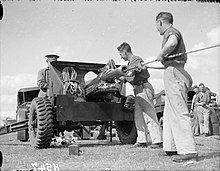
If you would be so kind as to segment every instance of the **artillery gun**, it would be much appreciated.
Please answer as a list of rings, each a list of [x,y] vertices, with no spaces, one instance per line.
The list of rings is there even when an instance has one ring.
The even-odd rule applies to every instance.
[[[100,69],[104,68],[107,64],[60,61],[52,61],[49,66],[49,77],[48,96],[46,97],[38,97],[39,89],[38,87],[23,88],[18,91],[16,117],[17,122],[0,128],[0,135],[13,132],[17,132],[17,139],[21,141],[30,141],[31,146],[38,148],[46,148],[50,147],[53,136],[59,136],[59,134],[65,130],[70,131],[79,131],[83,140],[82,129],[87,126],[99,125],[104,122],[108,122],[110,129],[110,141],[112,136],[112,127],[115,126],[119,139],[122,144],[132,144],[136,142],[137,134],[136,128],[134,122],[134,108],[125,108],[125,103],[129,97],[125,97],[121,92],[126,91],[122,88],[125,87],[119,83],[120,88],[112,85],[113,89],[105,89],[105,84],[116,85],[114,78],[122,76],[127,67],[123,66],[118,66],[110,72],[106,72],[105,75],[100,75]],[[68,68],[73,68],[77,73],[76,81],[80,84],[84,97],[79,99],[75,96],[67,93],[64,89],[64,79],[62,73],[62,71]],[[166,92],[162,91],[156,95],[154,100],[155,108],[159,122],[162,127],[162,118],[165,104],[164,99]],[[95,72],[98,76],[87,84],[85,81],[85,75],[89,72]],[[219,106],[214,108],[218,117],[211,123],[215,122],[219,130]],[[190,108],[192,97],[195,93],[191,90],[188,94],[188,107]],[[104,81],[100,90],[99,87],[100,80]],[[112,100],[108,97],[116,97],[117,100]]]
[[[65,130],[69,131],[76,130],[82,130],[83,126],[99,125],[103,122],[108,122],[110,126],[110,137],[111,133],[112,125],[115,125],[119,139],[124,144],[132,144],[136,142],[137,135],[134,120],[133,110],[126,110],[123,104],[126,100],[125,96],[121,95],[120,89],[115,89],[108,91],[97,91],[97,93],[91,93],[89,94],[85,92],[86,88],[86,84],[84,78],[87,72],[93,72],[99,75],[99,70],[105,66],[105,64],[76,62],[60,61],[52,61],[49,66],[49,75],[48,97],[38,97],[39,87],[26,88],[20,89],[18,93],[18,105],[16,115],[17,122],[0,128],[0,134],[4,134],[12,132],[17,132],[17,139],[23,141],[31,140],[30,141],[31,146],[38,148],[45,148],[49,147],[53,137],[58,135]],[[77,73],[77,77],[76,79],[84,92],[84,98],[79,99],[72,95],[64,92],[64,80],[62,72],[65,68],[73,68]],[[112,84],[115,84],[114,80],[111,73],[108,73],[106,79],[111,78]],[[119,100],[114,102],[108,99],[109,94]],[[118,69],[112,71],[114,72]]]

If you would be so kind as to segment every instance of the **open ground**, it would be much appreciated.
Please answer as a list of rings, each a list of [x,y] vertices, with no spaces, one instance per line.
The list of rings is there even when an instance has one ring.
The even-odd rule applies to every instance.
[[[28,142],[21,142],[16,139],[16,133],[5,135],[1,135],[0,140],[0,150],[2,151],[4,159],[2,169],[3,171],[24,169],[29,170],[34,168],[41,171],[54,170],[220,170],[220,137],[216,135],[208,137],[195,137],[199,156],[199,161],[195,162],[190,161],[182,163],[176,163],[172,162],[171,157],[165,156],[162,149],[139,148],[135,148],[130,145],[122,145],[119,141],[117,137],[113,137],[113,141],[105,140],[83,140],[79,142],[80,146],[81,156],[69,155],[69,147],[60,147],[45,149],[33,149]]]

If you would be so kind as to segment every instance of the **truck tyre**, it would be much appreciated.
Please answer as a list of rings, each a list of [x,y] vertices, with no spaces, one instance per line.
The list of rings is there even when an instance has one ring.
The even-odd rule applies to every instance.
[[[119,139],[122,144],[132,144],[136,143],[137,137],[137,132],[136,127],[134,121],[116,121],[116,128]]]
[[[33,98],[30,109],[29,122],[29,137],[31,146],[37,148],[45,148],[50,147],[50,144],[54,135],[53,133],[54,121],[54,117],[50,100],[46,98],[39,97],[34,99]]]

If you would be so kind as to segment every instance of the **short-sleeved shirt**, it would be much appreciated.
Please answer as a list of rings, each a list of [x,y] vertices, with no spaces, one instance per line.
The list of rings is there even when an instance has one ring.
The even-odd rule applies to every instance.
[[[135,75],[133,81],[129,83],[136,85],[140,82],[143,81],[143,82],[147,82],[149,77],[150,77],[150,75],[147,69],[148,68],[144,69],[143,69],[139,72],[138,70],[134,70],[132,71],[134,74]],[[140,64],[144,62],[142,58],[138,56],[133,56],[130,60],[128,64],[128,68],[135,66],[140,66]]]
[[[162,49],[166,43],[167,42],[170,35],[175,35],[177,39],[177,45],[173,51],[168,55],[171,55],[181,53],[186,51],[186,50],[182,35],[181,35],[180,31],[179,31],[173,27],[172,26],[168,28],[164,33],[162,44]],[[183,67],[187,60],[187,56],[186,54],[184,55],[179,56],[174,59],[167,59],[161,63],[165,66],[165,67],[178,65],[179,64],[183,64]]]

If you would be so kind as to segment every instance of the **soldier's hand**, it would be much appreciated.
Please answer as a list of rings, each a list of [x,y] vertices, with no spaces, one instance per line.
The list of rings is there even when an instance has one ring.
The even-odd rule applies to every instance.
[[[126,82],[126,80],[124,76],[122,76],[117,79],[117,80],[124,83]]]
[[[45,89],[47,88],[47,83],[45,83],[42,88]]]
[[[157,58],[158,61],[163,61],[164,59],[164,57],[160,55],[158,55]]]
[[[146,69],[146,66],[142,64],[141,64],[137,66],[137,69],[140,73],[141,70]]]

